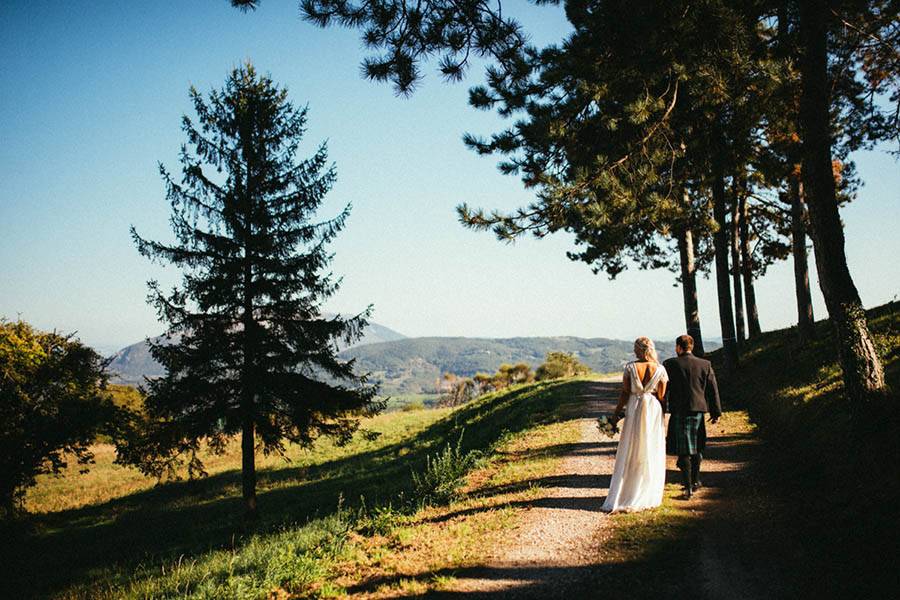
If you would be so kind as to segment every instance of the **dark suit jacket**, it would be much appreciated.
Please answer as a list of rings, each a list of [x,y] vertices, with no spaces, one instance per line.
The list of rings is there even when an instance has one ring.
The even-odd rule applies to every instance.
[[[716,419],[722,412],[721,404],[714,371],[710,361],[695,356],[691,353],[687,353],[666,360],[663,365],[667,372],[669,379],[666,395],[668,412],[672,413],[697,412],[707,412]]]

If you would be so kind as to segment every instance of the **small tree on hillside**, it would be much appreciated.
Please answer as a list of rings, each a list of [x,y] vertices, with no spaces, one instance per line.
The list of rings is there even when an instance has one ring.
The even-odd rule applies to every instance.
[[[109,433],[116,426],[120,412],[113,404],[106,390],[105,364],[96,352],[72,337],[38,331],[22,321],[12,323],[0,321],[0,518],[10,518],[19,506],[27,488],[35,484],[37,475],[50,473],[57,474],[67,467],[67,459],[74,458],[77,464],[84,466],[94,461],[90,447],[99,433]]]
[[[587,374],[591,372],[591,368],[580,362],[573,354],[562,352],[549,352],[546,357],[545,362],[538,367],[535,372],[535,378],[539,381],[555,379],[568,378]]]
[[[179,183],[161,166],[172,211],[171,223],[177,241],[173,246],[147,240],[131,230],[139,251],[148,258],[175,265],[184,271],[182,287],[166,295],[156,282],[150,282],[150,297],[161,319],[168,323],[167,339],[173,344],[151,343],[152,354],[167,370],[167,376],[149,382],[145,407],[150,423],[129,457],[145,472],[158,476],[173,471],[187,454],[189,474],[204,473],[197,455],[202,440],[215,452],[223,452],[230,436],[241,433],[243,496],[248,518],[256,515],[255,451],[258,443],[265,452],[283,452],[285,440],[307,446],[323,433],[346,443],[358,426],[358,416],[378,409],[374,388],[353,373],[353,362],[341,362],[336,356],[338,339],[349,343],[360,337],[370,311],[349,319],[322,317],[320,304],[338,289],[325,269],[331,258],[324,248],[343,228],[350,206],[333,219],[316,224],[311,219],[336,177],[323,144],[310,159],[297,161],[296,154],[305,129],[306,109],[297,109],[287,100],[287,93],[248,64],[232,71],[221,91],[212,91],[206,99],[195,89],[190,90],[198,123],[185,116],[182,127],[189,143],[181,150],[182,179]]]
[[[476,384],[472,378],[466,378],[453,376],[452,379],[448,378],[449,388],[447,392],[439,398],[438,405],[442,407],[452,407],[467,403],[477,395]]]

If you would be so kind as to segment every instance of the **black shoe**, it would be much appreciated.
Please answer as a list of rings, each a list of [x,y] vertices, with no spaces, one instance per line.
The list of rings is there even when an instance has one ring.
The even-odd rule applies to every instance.
[[[685,500],[689,500],[691,499],[693,494],[691,489],[689,488],[684,488],[683,492],[684,492],[681,498],[681,499]]]
[[[699,489],[702,485],[700,481],[694,481],[692,485],[692,491],[695,492]]]

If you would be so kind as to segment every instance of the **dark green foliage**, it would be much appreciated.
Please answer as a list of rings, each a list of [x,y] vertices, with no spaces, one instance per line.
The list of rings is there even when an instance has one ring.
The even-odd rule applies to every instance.
[[[70,458],[85,467],[94,459],[89,447],[100,433],[112,434],[116,431],[122,412],[115,407],[106,389],[105,363],[96,352],[71,336],[39,331],[22,321],[12,322],[0,321],[0,519],[13,516],[27,488],[34,485],[37,475],[49,473],[58,474],[66,467]]]
[[[245,499],[252,494],[254,482],[253,452],[257,443],[267,452],[282,452],[285,439],[306,446],[322,433],[346,442],[357,428],[357,417],[377,409],[373,388],[354,373],[352,361],[338,360],[336,343],[359,338],[369,312],[348,319],[321,315],[321,303],[336,291],[337,285],[325,271],[331,258],[324,247],[343,229],[350,207],[332,219],[318,223],[311,220],[336,177],[323,144],[310,159],[297,160],[297,151],[306,126],[306,109],[297,109],[288,100],[287,93],[248,64],[231,71],[223,90],[213,90],[206,99],[195,88],[190,91],[198,121],[184,117],[182,127],[188,140],[181,153],[182,175],[180,183],[160,165],[172,209],[171,224],[177,242],[172,245],[146,240],[131,230],[139,251],[149,258],[178,267],[184,273],[181,287],[166,294],[156,282],[150,282],[150,299],[168,328],[164,340],[150,340],[151,354],[165,369],[165,377],[147,381],[146,420],[139,440],[126,448],[127,458],[150,475],[172,473],[184,455],[190,456],[189,473],[201,474],[203,467],[195,455],[203,439],[215,451],[221,451],[230,437],[241,432],[244,442]]]
[[[590,367],[580,362],[577,358],[570,354],[562,352],[549,352],[545,361],[535,370],[535,377],[538,381],[569,378],[584,375],[590,373]]]
[[[514,61],[517,49],[524,44],[525,36],[517,22],[504,14],[502,3],[482,0],[428,0],[413,2],[406,0],[368,0],[361,2],[342,0],[301,0],[300,7],[305,19],[321,27],[337,24],[362,30],[363,45],[374,53],[363,60],[362,69],[367,78],[377,81],[390,81],[398,94],[410,94],[422,78],[420,64],[438,56],[440,74],[448,81],[458,81],[464,76],[471,58],[489,56],[502,63]]]
[[[464,450],[462,446],[463,430],[460,434],[455,444],[448,442],[441,451],[426,456],[426,463],[421,473],[413,472],[412,476],[413,486],[413,497],[426,504],[445,504],[456,498],[468,471],[473,467],[479,456],[477,452]]]

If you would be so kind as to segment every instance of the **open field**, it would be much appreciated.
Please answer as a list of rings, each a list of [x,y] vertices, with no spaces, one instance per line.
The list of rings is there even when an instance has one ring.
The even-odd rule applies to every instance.
[[[349,564],[368,563],[397,545],[396,539],[429,539],[415,531],[416,514],[436,508],[420,507],[410,496],[412,471],[422,469],[426,456],[463,435],[463,448],[483,452],[476,476],[512,479],[552,467],[553,455],[502,464],[495,461],[501,450],[533,434],[554,442],[566,435],[560,418],[578,400],[571,395],[576,382],[550,382],[519,387],[486,396],[457,409],[420,410],[385,414],[365,422],[365,428],[381,434],[374,442],[360,436],[342,449],[324,440],[311,450],[289,448],[290,464],[278,457],[260,458],[259,491],[261,521],[249,529],[241,522],[239,456],[237,445],[222,456],[208,459],[210,476],[202,480],[166,483],[159,486],[135,472],[112,464],[113,454],[109,446],[97,446],[97,463],[87,476],[71,472],[60,478],[43,478],[27,499],[27,508],[34,514],[28,526],[3,535],[2,557],[11,568],[6,587],[15,597],[263,597],[275,588],[303,595],[330,596],[353,584],[345,574],[337,588],[328,583]],[[472,535],[488,535],[504,526],[504,510],[489,510],[477,528],[471,521],[457,530],[439,527],[430,547],[451,563],[471,559]],[[402,554],[433,562],[426,550]],[[455,543],[461,554],[447,556],[443,549]]]

